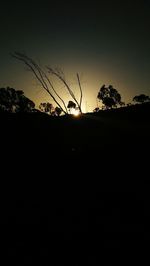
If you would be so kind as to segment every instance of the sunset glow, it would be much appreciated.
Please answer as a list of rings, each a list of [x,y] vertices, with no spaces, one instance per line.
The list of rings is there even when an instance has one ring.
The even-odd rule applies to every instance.
[[[80,113],[78,109],[73,109],[72,112],[73,115],[77,117],[78,115],[79,117]]]

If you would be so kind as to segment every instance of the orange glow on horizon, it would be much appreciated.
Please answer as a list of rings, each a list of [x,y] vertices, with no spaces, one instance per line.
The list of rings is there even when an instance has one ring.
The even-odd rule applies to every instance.
[[[78,115],[79,117],[80,113],[78,109],[72,109],[71,114],[77,117]]]

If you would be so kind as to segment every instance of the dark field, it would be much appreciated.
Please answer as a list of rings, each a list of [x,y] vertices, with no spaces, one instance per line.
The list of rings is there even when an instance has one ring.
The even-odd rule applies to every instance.
[[[7,265],[90,265],[117,265],[127,264],[135,265],[139,261],[143,266],[148,258],[149,227],[150,221],[149,181],[150,119],[150,104],[145,104],[111,111],[103,111],[93,114],[86,114],[79,118],[67,117],[54,118],[41,113],[23,114],[0,114],[1,133],[1,218],[2,224],[1,231],[2,235],[1,239],[5,257],[5,261]]]

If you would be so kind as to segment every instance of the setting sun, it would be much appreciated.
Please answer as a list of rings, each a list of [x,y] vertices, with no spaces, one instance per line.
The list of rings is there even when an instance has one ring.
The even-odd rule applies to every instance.
[[[77,109],[73,109],[72,111],[72,115],[77,116],[81,115],[80,114],[79,110]]]

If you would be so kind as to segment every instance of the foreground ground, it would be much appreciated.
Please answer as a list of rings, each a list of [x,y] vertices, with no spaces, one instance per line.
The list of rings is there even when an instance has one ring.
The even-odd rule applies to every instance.
[[[46,265],[110,265],[135,264],[139,260],[144,266],[148,253],[150,212],[149,203],[149,155],[150,141],[149,143],[150,129],[149,117],[150,111],[148,104],[143,107],[137,107],[94,114],[87,114],[79,118],[68,117],[52,118],[46,115],[40,114],[1,115],[1,199],[2,241],[6,262],[17,265],[31,265],[35,264]]]

